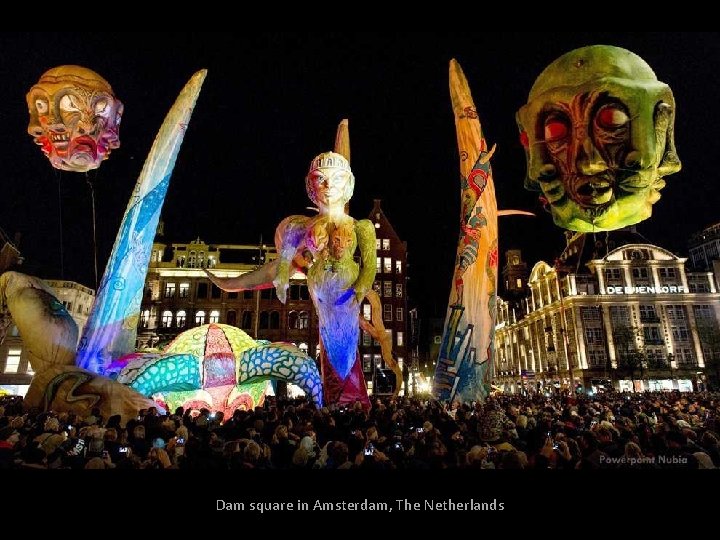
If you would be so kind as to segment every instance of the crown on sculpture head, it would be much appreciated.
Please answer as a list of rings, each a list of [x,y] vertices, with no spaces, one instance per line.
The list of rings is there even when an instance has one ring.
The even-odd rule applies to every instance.
[[[314,171],[323,168],[336,168],[345,170],[351,172],[349,163],[345,157],[340,154],[333,152],[326,152],[319,155],[312,160],[308,173],[308,175]]]

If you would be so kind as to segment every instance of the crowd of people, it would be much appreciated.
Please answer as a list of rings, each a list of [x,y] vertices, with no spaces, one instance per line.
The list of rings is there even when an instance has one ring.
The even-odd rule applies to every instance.
[[[21,397],[0,397],[0,469],[46,468],[131,469],[517,469],[720,468],[720,395],[714,393],[610,393],[592,397],[498,395],[483,402],[449,406],[427,398],[375,399],[369,411],[358,402],[350,406],[331,406],[318,409],[305,399],[285,400],[267,398],[263,406],[250,411],[236,410],[230,419],[208,410],[178,410],[164,416],[156,408],[141,411],[123,426],[119,415],[103,418],[97,409],[85,418],[73,414],[25,410]]]

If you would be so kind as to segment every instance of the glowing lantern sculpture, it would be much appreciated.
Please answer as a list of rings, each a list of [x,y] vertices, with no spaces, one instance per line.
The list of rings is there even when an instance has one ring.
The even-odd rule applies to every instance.
[[[119,129],[124,105],[116,98],[110,85],[103,77],[88,68],[72,65],[63,65],[46,71],[27,94],[26,99],[30,116],[28,132],[54,167],[65,171],[82,172],[98,168],[111,152],[120,146]]]

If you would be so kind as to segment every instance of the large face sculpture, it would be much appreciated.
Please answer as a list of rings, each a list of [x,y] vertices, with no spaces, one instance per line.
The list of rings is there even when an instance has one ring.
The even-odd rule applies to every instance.
[[[342,155],[332,152],[328,152],[319,155],[312,161],[306,180],[306,189],[309,197],[320,209],[341,206],[348,202],[352,196],[354,188],[354,177],[347,160]]]
[[[54,68],[43,74],[37,84],[32,87],[26,97],[30,116],[28,131],[55,168],[69,171],[82,172],[98,168],[103,160],[107,158],[112,150],[120,146],[119,127],[124,105],[114,96],[110,84],[94,71],[78,66],[66,65]]]
[[[675,148],[673,132],[675,104],[670,88],[659,81],[648,64],[632,52],[613,46],[590,46],[571,51],[553,62],[537,79],[529,95],[528,103],[519,110],[517,118],[528,161],[526,188],[541,192],[551,211],[555,224],[567,229],[583,232],[612,230],[637,223],[649,217],[665,183],[662,177],[679,171],[681,166]]]

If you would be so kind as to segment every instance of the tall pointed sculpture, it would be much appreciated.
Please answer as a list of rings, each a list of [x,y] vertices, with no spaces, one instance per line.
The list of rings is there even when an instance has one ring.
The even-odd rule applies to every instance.
[[[467,401],[485,398],[487,394],[486,384],[491,373],[494,354],[494,332],[496,316],[496,303],[498,252],[497,206],[490,160],[495,148],[488,149],[467,81],[459,64],[453,59],[450,64],[450,92],[456,127],[460,160],[461,202],[460,230],[453,281],[434,382],[434,392],[439,399]]]
[[[111,361],[134,351],[138,320],[145,279],[157,225],[177,155],[207,71],[203,70],[196,72],[183,89],[165,119],[158,133],[138,179],[125,213],[92,310],[78,347],[77,366],[102,375]]]

